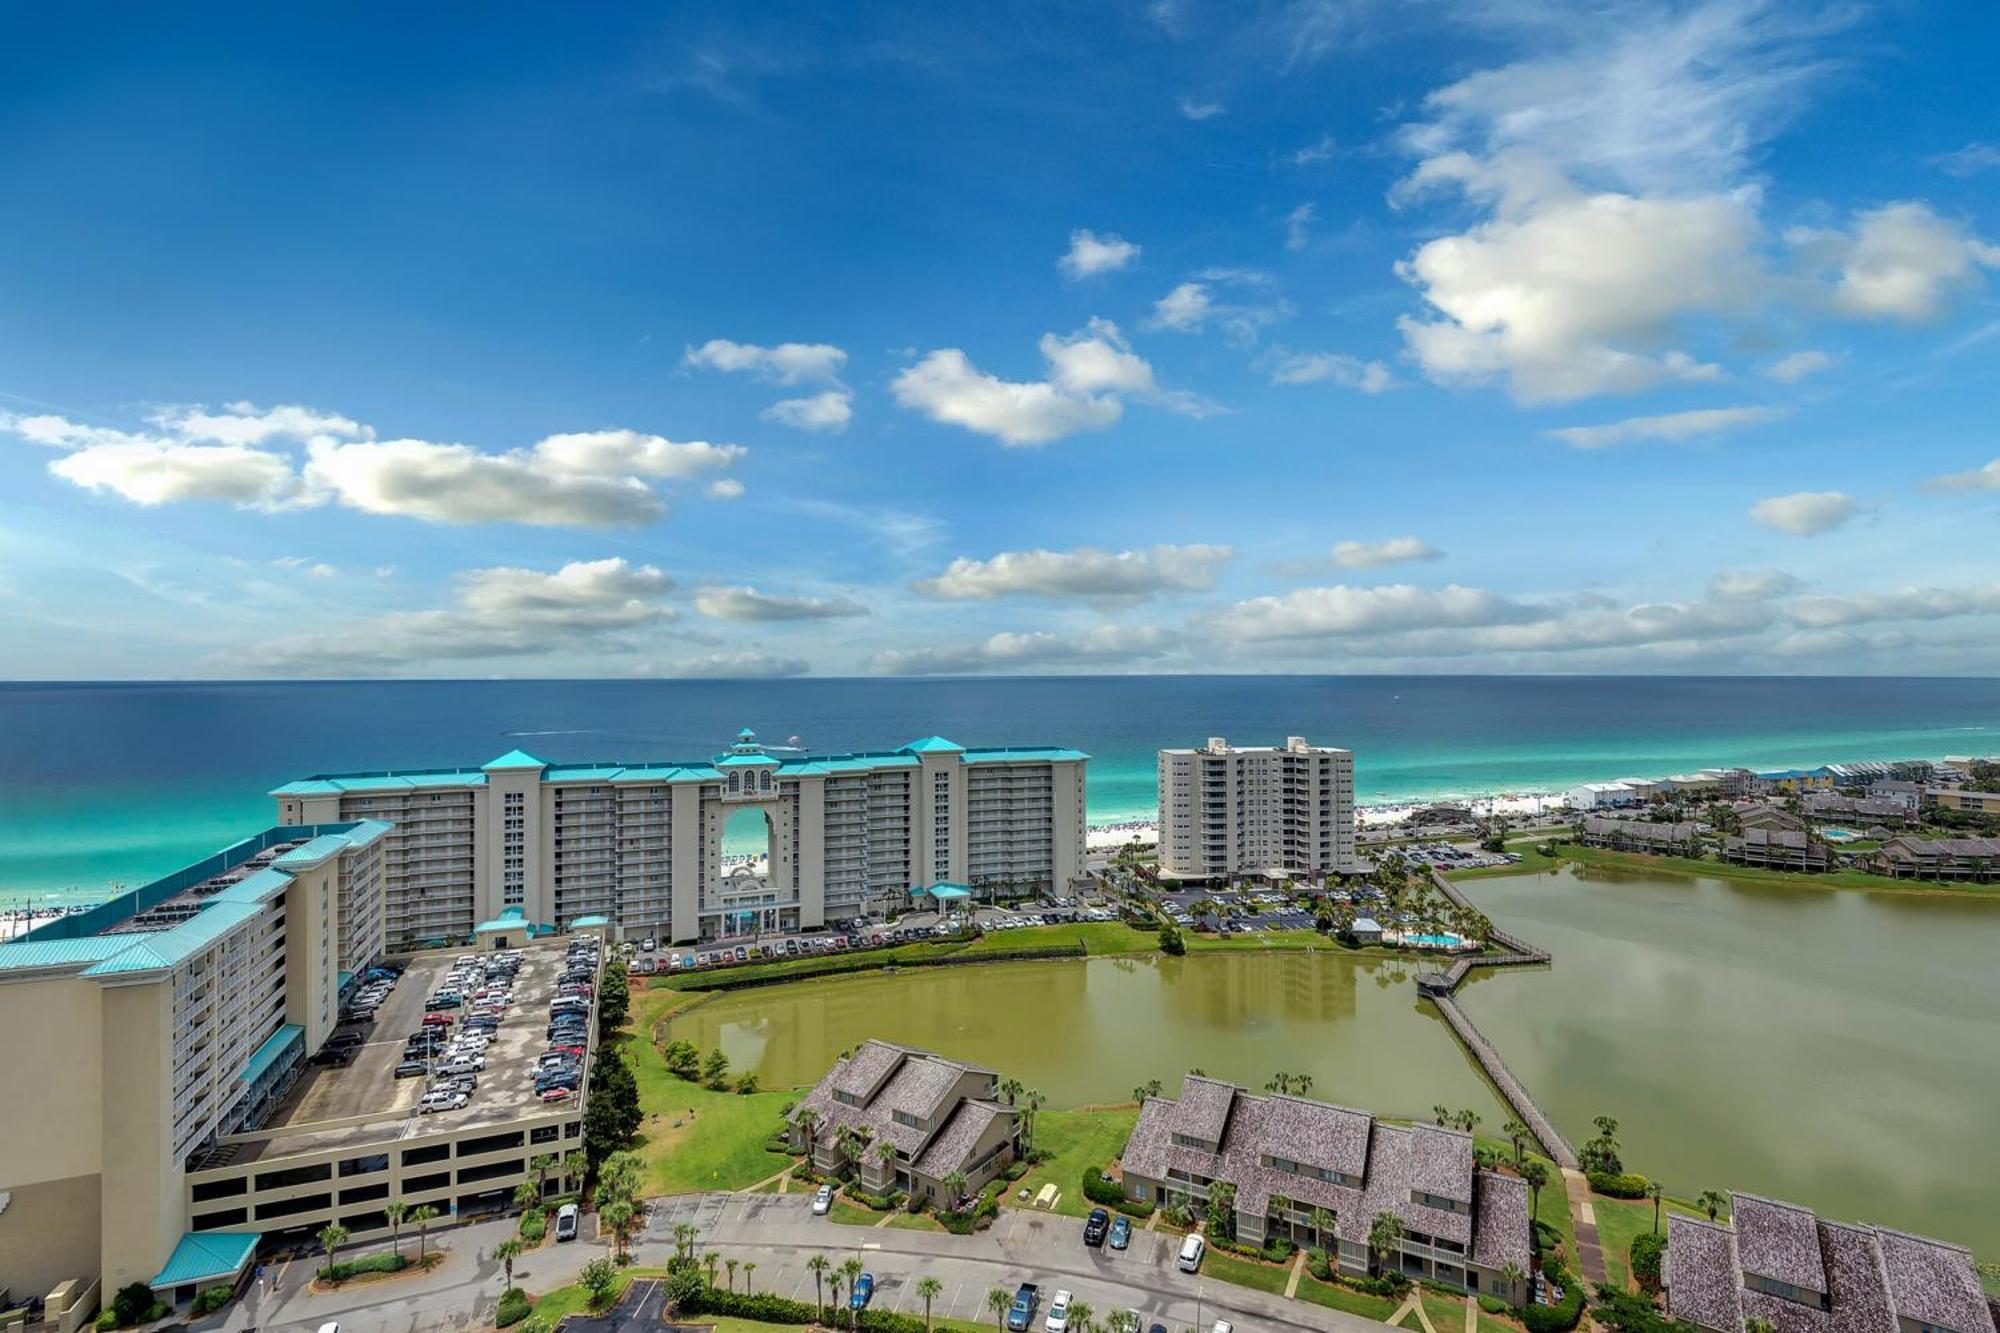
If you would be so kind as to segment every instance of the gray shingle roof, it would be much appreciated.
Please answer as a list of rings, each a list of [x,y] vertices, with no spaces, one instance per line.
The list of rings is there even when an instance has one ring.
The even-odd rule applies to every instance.
[[[989,1102],[967,1100],[961,1103],[942,1129],[913,1163],[914,1169],[920,1173],[940,1180],[956,1171],[966,1170],[972,1153],[981,1138],[995,1121],[1004,1117],[1011,1118],[1017,1114],[1013,1109]]]
[[[1270,1096],[1260,1119],[1263,1152],[1360,1179],[1365,1172],[1372,1119],[1367,1113],[1289,1095]]]
[[[1411,1131],[1411,1186],[1425,1193],[1469,1204],[1473,1201],[1474,1152],[1472,1135],[1427,1124],[1418,1124]]]
[[[1727,1333],[1737,1333],[1743,1322],[1740,1302],[1741,1276],[1735,1256],[1735,1235],[1728,1227],[1677,1214],[1668,1215],[1668,1246],[1665,1273],[1669,1313],[1675,1318]]]
[[[863,1043],[845,1062],[837,1063],[830,1075],[830,1090],[864,1099],[870,1097],[907,1054],[905,1049],[885,1042],[871,1040]]]
[[[1525,1182],[1519,1178],[1483,1170],[1476,1175],[1477,1204],[1475,1208],[1472,1259],[1475,1264],[1498,1271],[1511,1261],[1525,1271],[1530,1267],[1531,1253],[1529,1210],[1530,1194]]]
[[[1885,1228],[1874,1229],[1894,1308],[1905,1317],[1967,1333],[1991,1333],[1994,1326],[1971,1254],[1961,1247]]]
[[[1736,1194],[1732,1217],[1737,1236],[1738,1261],[1744,1271],[1819,1292],[1827,1291],[1827,1280],[1820,1249],[1815,1215],[1808,1209],[1747,1194]]]
[[[1175,1102],[1171,1133],[1214,1143],[1221,1141],[1237,1089],[1235,1085],[1191,1074],[1185,1078],[1181,1097]]]

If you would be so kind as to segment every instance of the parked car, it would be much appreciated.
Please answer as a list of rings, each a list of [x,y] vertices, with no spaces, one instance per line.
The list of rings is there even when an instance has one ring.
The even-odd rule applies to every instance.
[[[1054,1296],[1044,1323],[1045,1333],[1066,1333],[1072,1296],[1068,1289],[1059,1289]]]
[[[1094,1208],[1087,1216],[1083,1231],[1083,1243],[1089,1247],[1103,1246],[1110,1226],[1110,1215],[1105,1208]]]
[[[822,1183],[815,1194],[812,1206],[813,1215],[825,1215],[829,1213],[834,1193],[832,1185]]]
[[[851,1310],[859,1312],[866,1309],[872,1297],[875,1281],[872,1273],[864,1272],[854,1280],[851,1291],[849,1305]]]
[[[1206,1247],[1202,1235],[1191,1233],[1185,1239],[1178,1255],[1177,1265],[1180,1271],[1188,1273],[1197,1272],[1204,1256]]]
[[[1129,1217],[1122,1214],[1113,1220],[1108,1237],[1108,1243],[1113,1250],[1124,1250],[1128,1247],[1131,1235],[1132,1225]],[[1138,1326],[1135,1322],[1134,1329]]]
[[[1038,1298],[1039,1290],[1037,1284],[1023,1283],[1018,1287],[1005,1322],[1009,1333],[1026,1333],[1030,1326]]]
[[[576,1203],[566,1203],[558,1209],[555,1227],[555,1239],[559,1242],[573,1241],[577,1238],[579,1226],[579,1209]]]

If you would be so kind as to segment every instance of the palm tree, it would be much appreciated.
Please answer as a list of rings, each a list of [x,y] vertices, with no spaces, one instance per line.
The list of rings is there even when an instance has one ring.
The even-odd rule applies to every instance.
[[[349,1234],[347,1229],[337,1224],[329,1224],[316,1233],[327,1255],[327,1278],[331,1281],[337,1281],[334,1272],[337,1250],[348,1238]]]
[[[1022,1094],[1027,1106],[1021,1118],[1025,1151],[1032,1151],[1034,1128],[1038,1112],[1045,1103],[1044,1094],[1037,1090],[1029,1089]]]
[[[1701,1192],[1696,1201],[1699,1206],[1704,1209],[1709,1220],[1714,1223],[1719,1213],[1727,1204],[1727,1198],[1721,1193],[1710,1188]]]
[[[575,1182],[579,1189],[587,1171],[588,1161],[587,1155],[580,1150],[574,1150],[564,1154],[561,1160],[561,1175],[564,1182]]]
[[[1395,1213],[1384,1211],[1377,1214],[1370,1228],[1368,1242],[1371,1253],[1378,1261],[1378,1274],[1386,1268],[1390,1257],[1400,1246],[1404,1233],[1404,1226],[1400,1217]]]
[[[1648,1183],[1646,1193],[1651,1198],[1654,1208],[1653,1233],[1658,1234],[1660,1227],[1660,1218],[1662,1202],[1662,1187],[1656,1180]]]
[[[1514,1151],[1517,1169],[1522,1163],[1524,1154],[1524,1143],[1531,1134],[1529,1127],[1519,1120],[1510,1118],[1503,1127],[1503,1132],[1511,1141]]]
[[[752,1278],[758,1263],[752,1260],[744,1260],[742,1266],[746,1284],[745,1289],[746,1296],[752,1294]]]
[[[1539,1190],[1550,1181],[1548,1169],[1540,1160],[1528,1160],[1522,1168],[1522,1177],[1531,1190],[1531,1219],[1538,1216],[1538,1200]]]
[[[1014,1105],[1017,1099],[1025,1089],[1021,1081],[1016,1078],[1009,1077],[999,1084],[998,1090],[1010,1106]]]
[[[1311,1222],[1314,1234],[1314,1244],[1321,1249],[1327,1249],[1327,1237],[1335,1231],[1336,1220],[1332,1212],[1323,1207],[1315,1207],[1311,1213]]]
[[[1745,1321],[1745,1333],[1776,1333],[1775,1324],[1770,1319],[1760,1316],[1753,1316]]]
[[[699,1234],[699,1229],[691,1223],[679,1223],[674,1228],[674,1238],[676,1258],[684,1262],[693,1260],[695,1251],[695,1242]]]
[[[438,1209],[433,1205],[425,1204],[415,1208],[408,1214],[408,1220],[419,1229],[419,1264],[423,1264],[425,1257],[425,1245],[428,1224],[439,1216]]]
[[[1284,1228],[1286,1234],[1290,1235],[1291,1225],[1290,1215],[1291,1203],[1289,1197],[1281,1193],[1277,1193],[1270,1196],[1268,1203],[1270,1212]]]
[[[1234,1185],[1226,1181],[1217,1181],[1211,1185],[1207,1209],[1209,1231],[1228,1239],[1235,1238],[1235,1210],[1236,1190]]]
[[[1093,1309],[1087,1302],[1072,1301],[1069,1310],[1069,1327],[1079,1333],[1092,1333],[1094,1326],[1092,1322]]]
[[[851,1297],[855,1289],[855,1282],[864,1270],[863,1261],[857,1256],[850,1255],[840,1266],[841,1276],[846,1280]],[[850,1327],[858,1317],[858,1311],[852,1310],[850,1301]]]
[[[826,1255],[815,1253],[807,1262],[807,1266],[815,1281],[816,1307],[819,1319],[823,1322],[825,1313],[822,1286],[824,1279],[833,1265]]]
[[[924,1321],[926,1333],[929,1333],[931,1326],[931,1308],[934,1298],[943,1293],[943,1284],[933,1276],[927,1276],[916,1282],[915,1292],[924,1301]]]
[[[1454,1118],[1457,1127],[1466,1133],[1471,1134],[1482,1118],[1476,1111],[1469,1109],[1459,1111]]]
[[[815,1151],[817,1131],[821,1121],[820,1114],[813,1108],[809,1106],[800,1108],[795,1115],[793,1123],[804,1135],[805,1153],[809,1156]]]
[[[955,1212],[960,1211],[960,1205],[965,1196],[968,1178],[963,1171],[953,1171],[945,1176],[941,1183],[945,1186],[951,1205],[951,1211]]]
[[[739,1259],[732,1257],[724,1260],[724,1265],[727,1271],[728,1290],[734,1293],[734,1280],[739,1264]]]
[[[517,1188],[513,1197],[514,1204],[524,1211],[534,1207],[539,1203],[541,1195],[538,1185],[533,1181],[524,1180]]]
[[[386,1202],[384,1206],[385,1216],[392,1228],[392,1252],[396,1254],[400,1262],[400,1227],[409,1211],[409,1206],[404,1200],[393,1199]]]
[[[547,1178],[559,1167],[560,1160],[554,1153],[543,1153],[532,1158],[529,1165],[536,1176],[537,1195],[546,1195]]]
[[[623,1198],[613,1198],[599,1207],[599,1220],[601,1225],[612,1232],[615,1245],[615,1258],[623,1260],[626,1234],[634,1219],[636,1210],[632,1202]]]
[[[1451,1113],[1447,1107],[1442,1104],[1434,1104],[1433,1111],[1436,1125],[1440,1127],[1445,1126],[1450,1118]]]
[[[1005,1317],[1011,1308],[1012,1296],[1003,1287],[990,1288],[986,1296],[986,1306],[996,1319],[996,1325],[1004,1327]]]
[[[1519,1292],[1526,1275],[1519,1264],[1510,1259],[1500,1270],[1500,1276],[1510,1292]]]
[[[898,1157],[898,1151],[894,1143],[887,1140],[883,1140],[875,1145],[874,1154],[878,1163],[884,1170],[887,1175],[893,1176],[893,1169]]]
[[[504,1275],[503,1295],[513,1289],[512,1277],[514,1261],[526,1248],[519,1239],[510,1237],[498,1243],[494,1248],[493,1256],[502,1263]]]
[[[712,1290],[719,1262],[718,1256],[711,1251],[702,1258],[706,1269],[708,1287]]]

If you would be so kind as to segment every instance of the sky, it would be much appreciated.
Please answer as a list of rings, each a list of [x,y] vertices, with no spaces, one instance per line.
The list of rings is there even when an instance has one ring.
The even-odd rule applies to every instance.
[[[1607,0],[1177,0],[995,4],[10,8],[0,26],[0,676],[29,679],[1349,672],[2000,674],[2000,123],[1991,74],[2000,16],[1991,4]]]

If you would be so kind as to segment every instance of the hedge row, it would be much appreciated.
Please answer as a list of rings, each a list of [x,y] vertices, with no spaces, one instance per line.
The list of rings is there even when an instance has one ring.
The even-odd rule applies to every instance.
[[[1521,1318],[1527,1333],[1568,1333],[1577,1326],[1583,1310],[1585,1295],[1582,1282],[1573,1278],[1559,1265],[1546,1265],[1543,1276],[1551,1283],[1563,1288],[1565,1294],[1560,1302],[1554,1305],[1531,1304],[1522,1311]]]
[[[360,1274],[396,1272],[408,1266],[411,1261],[394,1250],[382,1252],[335,1264],[329,1268],[322,1268],[319,1274],[321,1278],[337,1282]]]
[[[1635,1236],[1629,1248],[1631,1272],[1643,1290],[1653,1292],[1660,1288],[1663,1260],[1666,1250],[1666,1237],[1661,1233],[1646,1231]]]
[[[1609,1197],[1623,1199],[1639,1199],[1647,1197],[1651,1182],[1646,1176],[1635,1173],[1615,1174],[1597,1171],[1588,1173],[1588,1183],[1593,1192]]]
[[[1093,1166],[1086,1169],[1083,1175],[1083,1191],[1087,1199],[1094,1203],[1114,1209],[1129,1216],[1142,1219],[1150,1216],[1155,1210],[1154,1202],[1131,1199],[1118,1184],[1105,1178],[1100,1169]]]
[[[811,1325],[818,1322],[820,1314],[812,1305],[768,1294],[744,1294],[706,1287],[681,1302],[678,1314],[708,1314],[783,1325]],[[927,1333],[923,1318],[872,1308],[860,1313],[859,1326],[861,1333]]]

